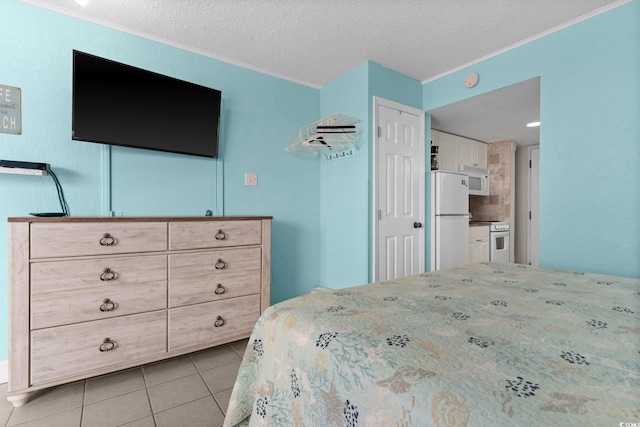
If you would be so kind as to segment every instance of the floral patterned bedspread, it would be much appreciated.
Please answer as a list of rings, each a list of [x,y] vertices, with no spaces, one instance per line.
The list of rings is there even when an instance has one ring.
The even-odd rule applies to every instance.
[[[640,423],[640,280],[578,272],[545,269],[513,264],[483,263],[384,282],[305,295],[271,306],[258,321],[249,341],[228,408],[224,425],[282,426],[617,426],[621,423]]]

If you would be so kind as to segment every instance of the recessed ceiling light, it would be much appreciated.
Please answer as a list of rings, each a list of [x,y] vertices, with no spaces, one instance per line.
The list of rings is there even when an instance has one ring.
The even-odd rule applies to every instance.
[[[81,6],[84,7],[87,5],[88,1],[89,0],[75,0],[76,3]]]
[[[538,127],[540,126],[540,122],[539,121],[537,122],[532,122],[527,124],[526,126],[529,127]]]

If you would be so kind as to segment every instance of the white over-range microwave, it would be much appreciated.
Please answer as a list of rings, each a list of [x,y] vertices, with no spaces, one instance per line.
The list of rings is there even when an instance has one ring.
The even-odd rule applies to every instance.
[[[469,180],[468,189],[469,187],[469,195],[489,196],[490,190],[489,170],[487,169],[461,164],[459,164],[459,172],[468,176]]]

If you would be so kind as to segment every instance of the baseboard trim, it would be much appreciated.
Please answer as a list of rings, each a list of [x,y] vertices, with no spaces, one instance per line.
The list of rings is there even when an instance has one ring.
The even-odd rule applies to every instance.
[[[8,382],[8,360],[0,360],[0,384]]]

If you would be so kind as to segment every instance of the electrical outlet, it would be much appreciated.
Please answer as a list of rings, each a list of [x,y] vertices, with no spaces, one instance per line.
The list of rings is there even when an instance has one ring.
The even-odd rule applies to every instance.
[[[255,173],[245,173],[245,186],[256,186],[258,185],[258,181],[257,174]]]

